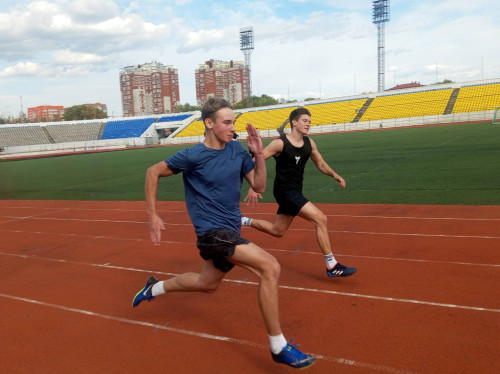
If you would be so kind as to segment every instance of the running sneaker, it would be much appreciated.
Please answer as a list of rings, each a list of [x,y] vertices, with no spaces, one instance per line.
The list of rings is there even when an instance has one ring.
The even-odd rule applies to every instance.
[[[327,275],[330,277],[347,277],[352,275],[357,272],[357,269],[353,267],[348,267],[341,264],[337,262],[337,264],[331,269],[326,268]]]
[[[304,369],[310,366],[314,363],[315,359],[313,356],[305,354],[298,350],[293,346],[288,343],[279,354],[275,354],[271,352],[272,356],[274,362],[281,363],[296,368]]]
[[[152,286],[158,282],[158,281],[154,276],[150,276],[147,281],[145,287],[138,292],[134,297],[133,300],[133,307],[137,307],[142,301],[146,300],[151,301],[155,299],[155,298],[152,294]]]

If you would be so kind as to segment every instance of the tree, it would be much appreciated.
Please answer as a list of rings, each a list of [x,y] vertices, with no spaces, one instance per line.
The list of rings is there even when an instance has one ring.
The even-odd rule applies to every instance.
[[[437,82],[433,84],[445,84],[454,83],[453,81],[448,79],[445,79],[441,82]]]
[[[89,105],[76,105],[65,109],[63,119],[66,121],[82,120],[97,119],[101,119],[107,117],[106,113],[99,109]]]
[[[278,100],[277,100],[272,97],[265,94],[264,94],[259,97],[255,96],[252,96],[252,99],[253,107],[259,107],[273,105],[279,104]],[[248,108],[248,105],[247,100],[243,100],[233,105],[234,109],[239,109]]]
[[[201,108],[197,106],[193,106],[188,103],[184,104],[182,104],[178,105],[175,111],[175,113],[179,113],[195,111],[199,111],[200,109]]]

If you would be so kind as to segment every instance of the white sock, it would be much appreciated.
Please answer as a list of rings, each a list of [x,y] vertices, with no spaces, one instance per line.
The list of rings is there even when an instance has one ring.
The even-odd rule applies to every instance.
[[[283,334],[279,334],[281,335],[273,336],[269,336],[270,343],[270,347],[271,351],[275,354],[279,354],[288,343],[287,342]]]
[[[241,224],[245,226],[250,226],[251,224],[252,218],[246,217],[242,217],[241,220]]]
[[[333,254],[327,254],[329,255],[324,255],[324,260],[325,258],[326,265],[328,269],[332,269],[336,264],[337,262]]]
[[[155,297],[166,293],[163,287],[164,281],[160,281],[156,283],[155,283],[152,288],[152,295]]]

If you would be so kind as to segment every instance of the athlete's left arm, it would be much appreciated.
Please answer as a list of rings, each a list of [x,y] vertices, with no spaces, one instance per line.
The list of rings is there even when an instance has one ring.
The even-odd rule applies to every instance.
[[[312,149],[311,155],[310,157],[313,162],[319,171],[326,175],[333,177],[339,184],[341,188],[345,188],[346,184],[345,180],[338,174],[333,170],[323,158],[318,149],[313,139],[309,138],[311,143]]]
[[[257,193],[262,193],[265,191],[267,179],[267,172],[264,155],[262,140],[258,131],[255,127],[250,124],[247,124],[247,143],[249,148],[254,155],[255,165],[254,169],[244,176],[245,178],[253,190]]]

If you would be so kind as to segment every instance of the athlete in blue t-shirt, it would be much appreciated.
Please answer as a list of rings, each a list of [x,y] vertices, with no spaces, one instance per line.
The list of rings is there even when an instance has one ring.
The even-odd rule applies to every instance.
[[[160,282],[153,275],[148,279],[143,289],[136,294],[133,300],[134,307],[146,300],[150,301],[159,295],[172,292],[215,292],[227,273],[236,265],[251,271],[259,277],[258,298],[260,307],[269,337],[273,361],[297,368],[307,367],[314,362],[314,357],[303,353],[287,342],[282,333],[280,324],[278,302],[278,285],[280,266],[276,259],[266,251],[240,236],[241,221],[240,196],[243,177],[253,189],[261,194],[265,189],[267,177],[262,142],[258,132],[251,124],[247,124],[247,141],[249,149],[255,154],[255,163],[239,142],[232,141],[235,130],[235,116],[230,104],[226,100],[210,98],[202,109],[202,118],[205,125],[205,139],[194,147],[180,151],[171,157],[152,166],[147,170],[145,190],[150,234],[154,245],[160,245],[162,232],[165,228],[164,223],[156,211],[156,196],[160,178],[183,172],[187,208],[197,236],[197,246],[204,261],[201,273],[185,273]]]

